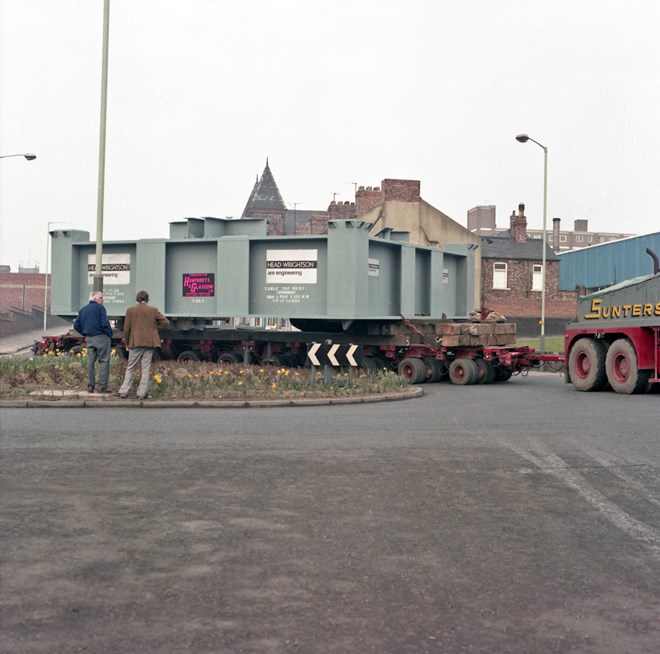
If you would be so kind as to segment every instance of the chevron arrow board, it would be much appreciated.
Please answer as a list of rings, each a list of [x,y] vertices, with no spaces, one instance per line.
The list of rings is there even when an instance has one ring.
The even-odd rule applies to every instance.
[[[328,365],[335,367],[357,367],[362,357],[362,346],[354,344],[311,343],[308,348],[308,357],[310,364],[315,366]]]

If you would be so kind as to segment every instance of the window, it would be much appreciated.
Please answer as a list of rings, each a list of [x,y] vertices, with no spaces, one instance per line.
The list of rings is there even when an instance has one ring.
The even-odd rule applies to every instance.
[[[560,242],[567,242],[567,235],[565,234],[561,235],[560,236]]]
[[[507,264],[502,262],[497,262],[493,264],[493,289],[507,289]]]
[[[575,238],[576,242],[583,242],[583,236],[581,235],[576,235]]]
[[[532,285],[532,290],[537,291],[542,291],[543,275],[543,265],[533,264]]]

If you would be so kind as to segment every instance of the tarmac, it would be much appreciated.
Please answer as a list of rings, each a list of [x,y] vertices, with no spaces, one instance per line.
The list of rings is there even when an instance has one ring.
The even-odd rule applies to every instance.
[[[263,399],[223,400],[192,399],[188,400],[128,399],[124,399],[112,394],[100,394],[77,391],[48,391],[38,392],[38,399],[25,398],[0,400],[0,408],[156,408],[265,408],[293,406],[309,407],[313,406],[354,404],[397,401],[419,397],[424,394],[422,388],[411,387],[403,391],[376,395],[362,396],[268,400]],[[43,329],[0,338],[0,356],[24,356],[29,354],[33,344],[44,336]]]
[[[36,341],[40,341],[45,334],[43,329],[0,337],[0,356],[13,355],[19,355],[28,353],[31,348]],[[64,330],[59,330],[63,333]]]

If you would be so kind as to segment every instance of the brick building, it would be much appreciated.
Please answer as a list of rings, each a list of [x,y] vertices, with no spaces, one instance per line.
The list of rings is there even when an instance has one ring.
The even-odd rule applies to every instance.
[[[524,214],[524,205],[520,204],[518,214],[512,212],[509,230],[481,238],[481,290],[482,306],[500,313],[517,324],[519,336],[537,336],[540,331],[539,323],[541,314],[543,267],[543,240],[528,238],[526,218]],[[577,305],[577,291],[559,291],[559,258],[551,248],[547,246],[546,253],[545,301],[545,332],[547,336],[561,335],[566,323],[575,318]]]

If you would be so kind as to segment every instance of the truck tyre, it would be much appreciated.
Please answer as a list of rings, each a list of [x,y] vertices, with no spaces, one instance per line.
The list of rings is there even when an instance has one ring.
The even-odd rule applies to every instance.
[[[575,343],[571,349],[568,365],[572,383],[577,390],[586,392],[603,390],[607,383],[606,365],[607,347],[603,341],[590,338],[582,338]]]
[[[424,363],[420,358],[408,357],[401,361],[398,366],[398,374],[411,384],[423,383],[426,378],[426,367]]]
[[[495,371],[493,367],[490,362],[480,357],[474,360],[477,367],[478,373],[478,378],[476,383],[483,384],[489,384],[495,382]]]
[[[606,358],[606,370],[607,378],[613,390],[618,393],[627,394],[646,392],[649,387],[650,371],[639,371],[637,354],[631,342],[625,338],[619,338],[609,347]]]
[[[434,357],[428,356],[422,359],[423,362],[426,368],[426,377],[425,381],[429,383],[435,383],[440,381],[444,378],[446,378],[448,373],[447,368],[443,362]]]
[[[188,350],[180,353],[177,358],[177,361],[185,363],[197,362],[202,360],[202,355],[197,351],[192,350]]]
[[[472,359],[462,358],[457,358],[449,365],[449,378],[452,384],[463,385],[474,384],[478,379],[479,372],[476,364]]]

